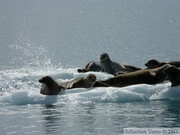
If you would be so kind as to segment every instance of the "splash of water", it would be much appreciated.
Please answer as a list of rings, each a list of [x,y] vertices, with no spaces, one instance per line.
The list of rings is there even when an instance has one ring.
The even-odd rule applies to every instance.
[[[13,55],[13,58],[11,62],[14,65],[21,65],[23,67],[38,67],[43,66],[50,67],[52,66],[51,61],[51,56],[48,51],[46,47],[45,47],[43,43],[41,45],[37,45],[32,41],[30,36],[27,34],[20,32],[21,33],[17,36],[17,40],[8,47],[12,50],[11,55]]]

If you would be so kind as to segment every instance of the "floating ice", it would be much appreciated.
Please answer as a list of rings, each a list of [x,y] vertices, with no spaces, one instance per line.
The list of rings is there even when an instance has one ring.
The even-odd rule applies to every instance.
[[[166,100],[165,99],[173,101],[180,101],[180,86],[170,87],[169,85],[168,87],[159,92],[158,92],[154,94],[150,97],[150,100],[164,100],[162,99]]]
[[[89,89],[83,88],[79,88],[63,91],[59,95],[55,96],[47,96],[39,94],[40,86],[38,80],[43,76],[48,75],[52,76],[56,80],[61,81],[65,81],[70,80],[74,78],[86,75],[90,73],[77,73],[75,69],[52,68],[52,70],[49,69],[46,73],[44,69],[35,69],[29,68],[31,69],[23,69],[9,70],[0,72],[0,80],[1,78],[0,87],[0,104],[14,104],[18,105],[35,104],[52,104],[71,103],[104,102],[102,103],[115,102],[117,103],[122,102],[145,101],[152,100],[160,100],[164,99],[175,100],[180,100],[180,87],[170,87],[171,83],[167,82],[155,85],[151,85],[143,84],[129,86],[121,88],[113,87],[109,87],[87,88]],[[96,74],[98,80],[107,79],[113,76],[105,73],[95,72],[90,72]]]

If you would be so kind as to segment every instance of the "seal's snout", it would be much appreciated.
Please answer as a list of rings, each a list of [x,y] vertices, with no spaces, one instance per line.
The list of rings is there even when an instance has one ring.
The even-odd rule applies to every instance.
[[[105,56],[104,55],[100,55],[100,59],[103,59]]]
[[[80,73],[84,71],[81,69],[77,69],[77,73],[78,72]]]
[[[88,78],[89,82],[95,82],[96,80],[96,76],[93,74],[89,74]]]
[[[105,55],[104,53],[100,55],[100,60],[104,59],[106,57],[106,53]]]
[[[43,83],[43,82],[42,78],[38,80],[40,82],[38,83]]]
[[[96,81],[96,78],[92,77],[94,78],[91,78],[91,81],[94,82]]]
[[[53,80],[50,76],[46,76],[44,77],[43,77],[37,81],[41,82],[39,83],[44,83],[51,82]]]
[[[108,55],[107,53],[102,53],[100,56],[100,61],[103,62],[107,60],[109,56]]]
[[[96,81],[96,77],[91,77],[89,78],[90,82],[95,82]]]

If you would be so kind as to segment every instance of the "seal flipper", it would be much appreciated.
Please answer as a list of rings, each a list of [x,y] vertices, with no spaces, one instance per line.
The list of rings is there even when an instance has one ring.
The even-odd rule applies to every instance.
[[[156,76],[156,72],[150,71],[149,70],[150,76],[151,74],[154,78]]]
[[[83,71],[83,69],[77,69],[77,72],[82,73]]]
[[[92,86],[95,87],[109,87],[108,84],[102,83],[104,82],[96,81],[94,85]]]

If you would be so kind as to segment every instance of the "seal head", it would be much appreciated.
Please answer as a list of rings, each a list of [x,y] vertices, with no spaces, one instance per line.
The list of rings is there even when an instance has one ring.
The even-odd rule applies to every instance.
[[[63,89],[65,88],[59,85],[58,84],[53,78],[49,76],[44,76],[46,77],[43,77],[40,79],[39,80],[40,83],[42,83],[40,93],[44,95],[57,95],[61,90],[65,90]]]
[[[100,56],[100,60],[102,64],[102,71],[106,72],[110,74],[114,74],[113,75],[119,71],[127,71],[124,65],[120,64],[116,62],[112,61],[107,53],[102,53]]]
[[[180,69],[174,66],[170,66],[168,67],[163,71],[167,74],[167,75],[170,82],[171,82],[171,86],[174,87],[172,86],[176,86],[180,85]]]
[[[94,74],[90,74],[84,77],[75,78],[74,80],[70,81],[69,86],[68,85],[67,89],[78,88],[91,88],[94,84],[96,81],[96,76]]]
[[[152,59],[150,60],[146,63],[145,64],[146,67],[149,68],[153,68],[159,65],[161,63],[159,61],[155,59]]]

